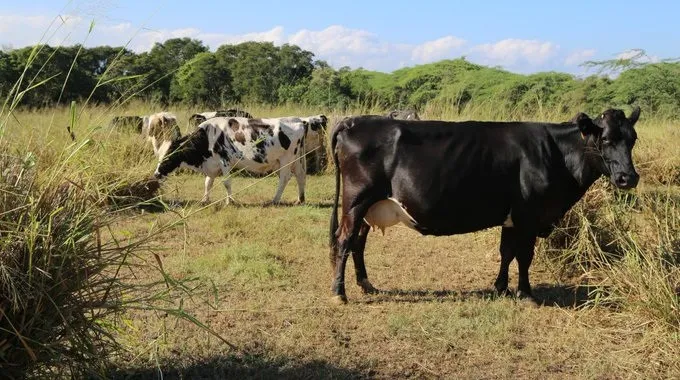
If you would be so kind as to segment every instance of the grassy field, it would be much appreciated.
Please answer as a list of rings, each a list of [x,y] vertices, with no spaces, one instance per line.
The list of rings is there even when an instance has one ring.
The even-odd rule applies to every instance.
[[[602,183],[573,212],[573,238],[542,242],[530,272],[536,295],[545,305],[536,309],[510,298],[497,298],[492,290],[499,263],[499,228],[451,237],[422,237],[402,225],[369,235],[365,261],[371,282],[383,292],[365,297],[354,283],[352,264],[348,264],[348,305],[338,306],[330,302],[331,273],[328,257],[328,225],[334,185],[331,173],[308,177],[306,205],[262,206],[274,195],[277,179],[237,177],[233,180],[234,196],[240,205],[223,206],[219,199],[227,194],[219,183],[212,190],[213,205],[200,206],[204,177],[187,173],[170,176],[160,190],[167,209],[150,208],[119,211],[109,237],[122,242],[149,235],[154,236],[147,259],[153,263],[155,251],[170,278],[187,282],[180,306],[229,342],[233,348],[193,322],[176,318],[161,310],[128,310],[114,332],[127,350],[119,354],[107,376],[122,379],[177,378],[504,378],[680,378],[680,211],[680,124],[661,120],[641,120],[638,130],[641,137],[633,153],[643,181],[633,196],[616,196]],[[69,110],[57,109],[54,114],[24,111],[8,122],[4,142],[15,152],[33,152],[39,170],[103,184],[151,175],[155,164],[151,149],[138,136],[102,128],[111,110],[93,108],[83,115],[73,144],[64,132]],[[246,107],[255,116],[311,115],[320,112],[312,109]],[[84,145],[62,169],[54,169],[61,153],[80,143]],[[136,272],[137,281],[164,280],[155,272]],[[283,200],[292,203],[297,197],[293,179],[284,193]],[[137,105],[122,114],[149,114],[148,105]],[[450,119],[480,116],[427,114],[423,116]],[[517,270],[513,262],[510,273],[511,288],[516,286]],[[326,112],[334,123],[343,114],[330,110]],[[181,120],[186,120],[191,110],[176,111]],[[378,112],[363,109],[348,113]],[[548,117],[560,121],[562,114]]]

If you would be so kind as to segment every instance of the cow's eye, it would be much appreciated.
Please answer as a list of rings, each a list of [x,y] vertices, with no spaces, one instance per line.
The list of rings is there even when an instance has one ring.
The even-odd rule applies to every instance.
[[[603,136],[602,141],[601,139],[603,145],[608,145],[610,144],[610,140],[608,138],[604,137]]]

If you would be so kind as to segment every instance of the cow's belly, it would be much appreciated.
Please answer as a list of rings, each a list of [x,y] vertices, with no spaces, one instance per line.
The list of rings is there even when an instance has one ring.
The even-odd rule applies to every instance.
[[[278,160],[273,162],[261,163],[254,161],[250,159],[243,159],[235,164],[234,167],[237,169],[242,169],[251,172],[260,174],[264,174],[270,172],[274,170],[279,169],[279,164]]]
[[[374,203],[368,210],[363,220],[374,229],[379,229],[384,233],[385,229],[400,223],[419,232],[424,235],[434,235],[441,236],[468,233],[496,226],[514,227],[511,215],[510,207],[502,202],[486,202],[482,205],[474,205],[475,201],[452,205],[448,203],[434,205],[431,210],[419,209],[417,204],[408,200],[402,201],[393,197]]]
[[[401,215],[399,221],[425,235],[450,235],[468,233],[477,231],[496,226],[502,226],[513,227],[513,221],[511,215],[511,203],[508,197],[501,195],[480,194],[479,196],[463,196],[442,197],[439,201],[433,202],[429,200],[404,197],[394,195],[395,200],[394,204],[400,204],[405,214],[414,222],[410,225],[404,221],[408,219]]]

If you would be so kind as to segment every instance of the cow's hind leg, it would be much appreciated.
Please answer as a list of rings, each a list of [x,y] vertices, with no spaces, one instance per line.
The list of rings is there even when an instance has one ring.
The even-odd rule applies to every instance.
[[[360,228],[358,236],[352,249],[352,256],[355,268],[357,284],[361,287],[363,292],[367,294],[377,293],[379,291],[372,286],[367,277],[367,273],[364,260],[364,252],[368,233],[370,230],[370,226],[363,222]]]
[[[287,165],[291,162],[281,161],[280,164],[281,166],[279,170],[279,183],[274,197],[272,203],[275,204],[279,204],[284,190],[291,178],[292,173],[291,169],[291,165]]]
[[[501,295],[507,295],[508,293],[509,265],[515,257],[515,244],[517,234],[515,228],[509,227],[502,227],[500,249],[501,261],[498,275],[494,285],[497,291]]]
[[[293,165],[293,172],[295,176],[298,187],[298,198],[297,203],[302,205],[305,201],[305,194],[306,174],[305,169],[303,163],[305,157],[301,157],[303,158],[297,160]]]
[[[215,177],[206,176],[204,184],[204,194],[202,199],[201,200],[201,204],[205,204],[209,203],[209,193],[211,188],[212,188],[214,181]]]
[[[232,191],[230,174],[232,167],[229,163],[225,158],[221,157],[219,163],[220,161],[220,167],[222,174],[225,178],[222,182],[225,187],[227,194],[226,201],[225,199],[225,204],[228,205],[232,196]]]
[[[347,212],[343,212],[341,223],[339,229],[339,236],[337,242],[337,253],[333,264],[334,270],[334,278],[332,286],[332,291],[334,295],[334,300],[338,303],[347,303],[345,287],[345,270],[348,257],[357,243],[359,238],[359,232],[364,224],[363,218],[369,206],[360,205],[352,208]],[[343,201],[343,208],[346,206]],[[364,262],[362,257],[361,263]]]
[[[227,193],[227,198],[226,196],[225,204],[229,205],[231,200],[232,200],[232,193],[231,178],[227,177],[226,179],[222,181]]]

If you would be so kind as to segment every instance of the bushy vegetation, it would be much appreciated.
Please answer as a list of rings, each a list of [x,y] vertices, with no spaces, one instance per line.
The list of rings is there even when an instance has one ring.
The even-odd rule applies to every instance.
[[[622,106],[636,104],[642,107],[646,115],[677,119],[680,115],[680,63],[665,62],[640,65],[639,61],[613,60],[630,68],[614,79],[600,75],[579,78],[565,73],[549,72],[523,75],[472,63],[462,58],[400,69],[390,74],[346,67],[336,70],[323,61],[316,60],[313,53],[292,45],[275,46],[267,42],[247,42],[235,45],[222,45],[212,52],[201,41],[187,38],[175,38],[155,45],[149,52],[136,54],[122,47],[28,47],[0,52],[0,97],[10,94],[21,75],[35,83],[43,81],[40,92],[26,93],[21,102],[25,106],[49,106],[59,102],[66,103],[76,99],[89,99],[96,103],[119,103],[133,97],[162,104],[182,103],[212,107],[231,104],[256,103],[275,105],[286,103],[304,104],[317,107],[346,109],[368,104],[384,108],[414,108],[422,112],[428,110],[435,116],[443,110],[453,109],[459,113],[467,109],[485,110],[479,113],[491,118],[514,118],[531,115],[542,116],[545,109],[569,116],[579,111],[598,112],[611,105]]]

